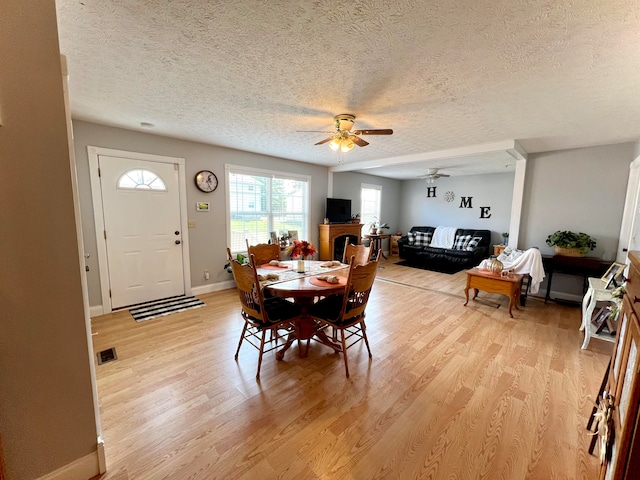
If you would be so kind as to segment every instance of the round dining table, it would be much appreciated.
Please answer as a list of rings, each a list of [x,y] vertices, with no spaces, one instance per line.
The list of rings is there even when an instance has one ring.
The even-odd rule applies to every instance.
[[[283,348],[277,352],[276,358],[282,361],[285,353],[295,340],[307,340],[306,349],[299,348],[300,358],[308,355],[309,342],[312,338],[338,352],[342,350],[341,345],[329,338],[324,331],[324,326],[308,315],[306,310],[320,297],[324,297],[334,294],[344,293],[350,266],[342,264],[339,268],[322,268],[328,263],[323,261],[305,261],[305,273],[299,273],[297,278],[269,283],[263,287],[265,292],[271,295],[286,298],[292,298],[295,303],[301,307],[301,315],[294,324],[294,330],[289,335]],[[340,284],[331,284],[316,277],[328,274],[338,277]],[[258,273],[263,275],[273,273],[275,269],[264,265],[258,267]],[[292,264],[286,270],[296,271],[297,261],[281,262],[281,264]],[[282,266],[281,271],[286,269]]]

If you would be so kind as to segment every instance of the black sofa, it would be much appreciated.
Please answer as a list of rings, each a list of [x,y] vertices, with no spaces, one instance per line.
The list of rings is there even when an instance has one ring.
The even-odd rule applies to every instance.
[[[406,261],[406,264],[442,272],[452,273],[477,266],[482,260],[488,258],[490,254],[491,234],[490,230],[457,229],[455,236],[467,236],[480,238],[479,243],[470,249],[438,248],[421,245],[410,244],[408,235],[404,235],[398,240],[399,256]],[[409,231],[413,234],[420,232],[433,235],[436,227],[422,226],[415,226]]]

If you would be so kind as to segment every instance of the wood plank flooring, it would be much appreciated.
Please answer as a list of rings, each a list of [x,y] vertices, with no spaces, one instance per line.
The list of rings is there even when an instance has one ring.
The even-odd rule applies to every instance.
[[[311,343],[309,358],[298,358],[295,345],[279,363],[272,352],[265,355],[260,382],[256,382],[257,351],[245,343],[236,362],[233,357],[243,323],[235,289],[200,296],[207,306],[137,324],[126,311],[93,319],[94,351],[116,347],[118,360],[96,366],[100,407],[108,470],[103,480],[164,479],[506,479],[596,479],[597,459],[586,452],[591,438],[585,428],[594,398],[607,364],[612,345],[592,339],[588,351],[581,350],[580,309],[529,299],[525,308],[508,317],[508,298],[481,292],[477,301],[463,307],[465,272],[449,275],[398,266],[391,261],[383,261],[367,309],[367,324],[373,359],[369,361],[363,342],[349,350],[351,378],[346,380],[341,356],[321,344]]]

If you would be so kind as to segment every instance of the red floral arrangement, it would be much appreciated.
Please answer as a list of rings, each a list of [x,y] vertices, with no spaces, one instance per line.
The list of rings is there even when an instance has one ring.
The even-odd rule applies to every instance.
[[[305,258],[311,256],[316,253],[316,247],[308,241],[302,240],[294,240],[292,245],[286,248],[286,253],[292,257],[292,258],[296,258],[300,257]]]

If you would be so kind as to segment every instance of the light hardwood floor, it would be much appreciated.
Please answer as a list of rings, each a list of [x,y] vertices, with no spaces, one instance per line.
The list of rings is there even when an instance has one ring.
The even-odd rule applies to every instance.
[[[137,324],[126,311],[93,319],[95,352],[116,346],[118,360],[96,367],[108,471],[103,480],[150,479],[362,479],[385,478],[412,479],[596,479],[597,459],[587,453],[590,436],[585,428],[612,346],[593,339],[587,351],[581,351],[580,309],[529,299],[526,307],[509,318],[506,297],[480,293],[479,300],[463,307],[465,274],[448,275],[393,265],[392,261],[383,261],[367,309],[368,332],[373,358],[370,363],[363,342],[349,350],[351,379],[346,379],[341,357],[325,346],[312,342],[308,358],[298,358],[295,345],[279,363],[272,352],[265,355],[260,382],[255,382],[257,351],[245,343],[236,364],[233,357],[242,325],[235,289],[204,295],[205,307]]]

